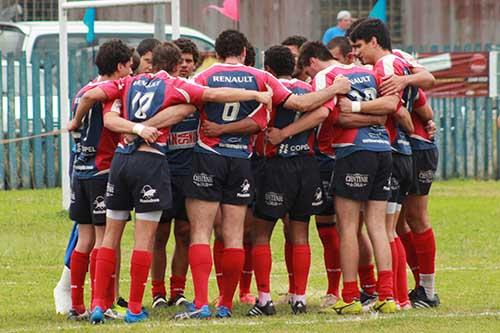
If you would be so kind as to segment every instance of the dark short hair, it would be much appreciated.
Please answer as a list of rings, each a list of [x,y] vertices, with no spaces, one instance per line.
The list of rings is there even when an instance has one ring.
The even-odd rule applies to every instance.
[[[181,54],[181,50],[174,43],[170,42],[163,42],[155,47],[153,50],[152,66],[154,71],[163,70],[171,74],[172,74],[176,66],[182,62]]]
[[[105,42],[100,46],[96,56],[95,64],[97,65],[99,75],[110,75],[114,73],[117,69],[119,63],[124,64],[128,63],[131,59],[132,55],[132,51],[124,42],[119,39],[112,39]]]
[[[132,63],[131,68],[133,73],[135,73],[138,68],[140,64],[140,56],[138,52],[134,49],[132,51]]]
[[[359,40],[363,40],[367,43],[372,40],[374,36],[382,49],[392,51],[390,33],[387,27],[384,22],[379,19],[366,19],[358,25],[353,29],[349,36],[352,42],[355,42]]]
[[[351,32],[361,23],[367,20],[369,18],[365,17],[363,18],[361,18],[353,22],[350,27],[346,30],[345,37],[348,37],[349,39]]]
[[[299,35],[294,35],[286,38],[281,44],[281,45],[288,46],[295,46],[298,48],[300,48],[306,41],[307,43],[307,38],[304,37]]]
[[[215,43],[215,50],[218,56],[223,59],[233,56],[240,56],[246,46],[248,41],[244,34],[238,31],[234,30],[226,30],[219,34]]]
[[[295,61],[294,56],[288,47],[281,45],[277,45],[271,47],[265,51],[264,58],[264,65],[269,67],[277,76],[290,76],[294,73]]]
[[[313,57],[323,61],[333,60],[333,57],[327,47],[320,41],[309,41],[304,43],[300,49],[300,53],[298,58],[298,62],[299,68],[304,68],[310,65],[310,59]]]
[[[244,65],[253,67],[254,65],[255,67],[256,59],[256,51],[252,44],[249,42],[247,42],[246,49],[246,55],[244,63]]]
[[[146,38],[141,41],[137,47],[137,51],[141,57],[147,53],[148,52],[152,52],[155,47],[161,43],[158,39],[152,38]]]
[[[200,57],[200,55],[197,47],[195,43],[191,40],[187,38],[181,38],[174,40],[173,43],[178,46],[181,51],[181,53],[187,53],[192,55],[193,56],[193,60],[195,64],[198,64]]]
[[[352,47],[347,37],[340,36],[333,38],[327,45],[328,50],[333,50],[334,48],[339,47],[340,51],[344,57],[347,57],[352,50]]]

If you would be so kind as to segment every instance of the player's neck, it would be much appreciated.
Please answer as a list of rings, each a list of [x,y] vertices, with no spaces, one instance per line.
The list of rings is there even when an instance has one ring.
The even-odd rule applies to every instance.
[[[99,76],[98,81],[102,81],[115,80],[119,79],[121,77],[117,74],[112,74],[110,75],[103,75]]]
[[[292,76],[290,75],[281,75],[283,76],[278,76],[278,80],[279,79],[291,80],[292,78]]]
[[[223,63],[226,64],[239,65],[243,63],[243,62],[240,57],[232,56],[224,59]]]
[[[380,48],[376,50],[374,56],[375,60],[374,64],[378,62],[381,58],[387,55],[391,54],[391,51]]]

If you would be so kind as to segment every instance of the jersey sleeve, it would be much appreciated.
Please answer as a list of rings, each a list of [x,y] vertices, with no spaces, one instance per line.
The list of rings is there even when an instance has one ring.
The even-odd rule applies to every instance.
[[[270,74],[266,72],[266,84],[271,88],[273,92],[272,101],[275,106],[279,105],[285,102],[288,97],[293,93],[283,85],[280,81]]]
[[[177,78],[174,83],[174,87],[171,98],[172,100],[172,104],[183,104],[185,103],[194,105],[199,108],[202,104],[202,97],[204,92],[207,87],[194,82],[190,82],[187,80],[181,78]]]
[[[415,100],[413,105],[414,109],[422,107],[426,104],[427,100],[426,96],[423,90],[419,88],[417,97]]]
[[[103,115],[105,115],[109,112],[112,112],[122,115],[122,103],[120,99],[114,99],[116,100],[111,100],[104,103],[103,106]]]
[[[329,86],[333,83],[334,80],[335,79],[325,74],[320,72],[314,78],[312,82],[312,91],[319,91]],[[337,96],[334,96],[333,98],[327,101],[322,105],[331,111],[330,112],[335,108],[337,100]]]
[[[103,90],[107,97],[107,99],[112,101],[121,97],[121,94],[125,85],[125,81],[124,79],[121,79],[117,80],[111,80],[104,83],[98,86],[99,87]]]
[[[269,121],[269,113],[265,105],[260,105],[258,109],[248,116],[250,118],[255,121],[260,128],[262,130],[266,128]]]

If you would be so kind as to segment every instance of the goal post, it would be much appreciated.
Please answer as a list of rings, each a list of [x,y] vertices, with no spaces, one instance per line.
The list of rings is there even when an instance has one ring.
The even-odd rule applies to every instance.
[[[70,119],[69,115],[70,109],[68,79],[68,46],[67,15],[69,10],[75,9],[98,8],[123,6],[140,5],[171,4],[171,13],[172,39],[178,39],[180,36],[180,0],[105,0],[83,1],[76,1],[58,0],[58,6],[59,28],[59,70],[60,90],[59,94],[60,102],[60,127],[64,128]],[[69,134],[63,132],[60,137],[61,141],[61,170],[62,204],[64,209],[68,209],[70,202],[70,179],[68,171],[69,169],[70,153]]]

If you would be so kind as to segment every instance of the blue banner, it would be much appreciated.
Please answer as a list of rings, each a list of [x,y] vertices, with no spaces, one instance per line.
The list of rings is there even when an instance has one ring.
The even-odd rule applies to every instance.
[[[95,40],[94,25],[95,19],[95,15],[96,11],[95,8],[86,8],[83,20],[84,24],[88,27],[88,32],[86,36],[86,39],[89,44],[93,42]]]
[[[381,20],[385,23],[387,23],[387,13],[386,11],[387,7],[386,0],[378,0],[374,6],[369,14],[369,17],[374,18],[376,18]]]

